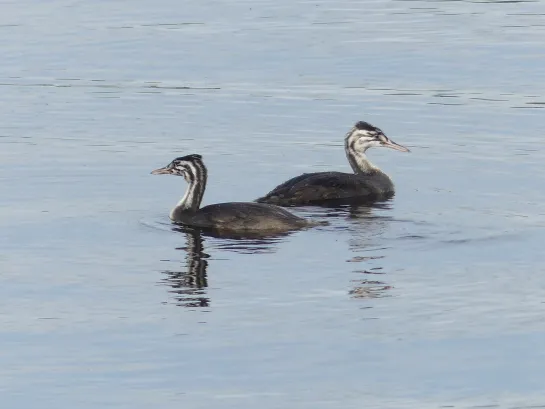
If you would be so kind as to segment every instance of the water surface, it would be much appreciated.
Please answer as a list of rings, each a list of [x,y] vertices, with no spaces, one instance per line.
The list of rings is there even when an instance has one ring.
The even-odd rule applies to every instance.
[[[78,3],[29,1],[3,3],[0,28],[4,44],[0,72],[0,249],[0,387],[3,405],[10,408],[181,408],[398,408],[479,407],[516,408],[545,406],[544,306],[545,174],[542,136],[545,87],[543,43],[545,7],[542,1],[346,1],[233,3],[153,1]],[[295,210],[301,215],[329,221],[331,225],[267,240],[228,240],[176,231],[168,222],[168,213],[186,188],[182,178],[149,176],[149,172],[181,154],[201,153],[210,171],[205,203],[255,199],[285,179],[306,171],[349,170],[342,146],[343,136],[357,119],[380,126],[392,139],[411,148],[412,154],[376,149],[368,156],[394,179],[398,190],[394,200],[376,207],[310,208]]]

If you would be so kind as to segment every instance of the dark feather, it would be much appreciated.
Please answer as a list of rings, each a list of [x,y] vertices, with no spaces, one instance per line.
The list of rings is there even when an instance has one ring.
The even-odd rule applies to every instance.
[[[330,201],[337,201],[357,199],[361,202],[385,199],[393,196],[393,185],[389,178],[381,172],[360,175],[338,172],[319,172],[304,174],[293,178],[279,185],[265,196],[256,200],[259,203],[268,203],[282,205],[294,205],[309,204]]]
[[[248,202],[231,202],[208,205],[192,213],[186,212],[180,214],[180,218],[177,222],[199,228],[222,230],[249,231],[260,231],[287,230],[290,228],[298,228],[315,225],[315,224],[297,216],[280,207],[274,205]]]

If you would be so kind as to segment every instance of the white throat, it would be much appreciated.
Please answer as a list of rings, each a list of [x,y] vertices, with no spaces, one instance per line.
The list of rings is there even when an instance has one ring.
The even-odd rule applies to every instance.
[[[347,146],[345,150],[347,158],[352,169],[355,174],[370,173],[374,172],[379,170],[379,168],[373,165],[368,159],[365,153],[356,151]]]
[[[176,216],[179,212],[190,211],[197,211],[200,203],[196,204],[196,199],[195,201],[196,195],[196,184],[192,182],[188,187],[183,197],[171,211],[169,216],[171,220],[175,220]]]

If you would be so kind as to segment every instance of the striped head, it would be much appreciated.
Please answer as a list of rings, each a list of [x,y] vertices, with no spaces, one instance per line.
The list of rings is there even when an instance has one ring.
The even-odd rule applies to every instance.
[[[345,146],[348,151],[354,152],[363,153],[368,149],[372,147],[386,147],[404,152],[410,152],[409,149],[394,142],[385,135],[382,130],[364,121],[358,121],[346,136],[345,141]]]
[[[175,159],[165,167],[154,170],[150,173],[155,175],[166,174],[181,176],[183,176],[188,183],[192,183],[199,179],[206,178],[206,169],[202,160],[202,156],[197,154],[192,154],[181,157]]]

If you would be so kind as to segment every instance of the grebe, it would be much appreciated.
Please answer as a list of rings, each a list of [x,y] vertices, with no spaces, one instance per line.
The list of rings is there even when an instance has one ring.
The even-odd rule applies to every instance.
[[[274,204],[282,206],[323,205],[328,203],[357,202],[362,203],[388,199],[394,195],[394,185],[390,178],[378,168],[369,162],[365,154],[366,150],[372,147],[387,147],[403,152],[410,152],[408,148],[394,142],[385,135],[382,130],[364,121],[358,121],[347,134],[345,138],[345,153],[354,173],[328,172],[306,173],[291,179],[278,186],[266,195],[256,200],[256,202]]]
[[[322,223],[315,223],[296,216],[284,209],[275,205],[247,202],[235,202],[214,204],[199,208],[205,191],[207,179],[207,170],[200,155],[192,154],[177,158],[165,167],[152,171],[151,174],[169,174],[183,176],[189,185],[185,195],[170,213],[170,218],[173,222],[197,228],[228,232],[253,233],[279,233],[316,225]]]

